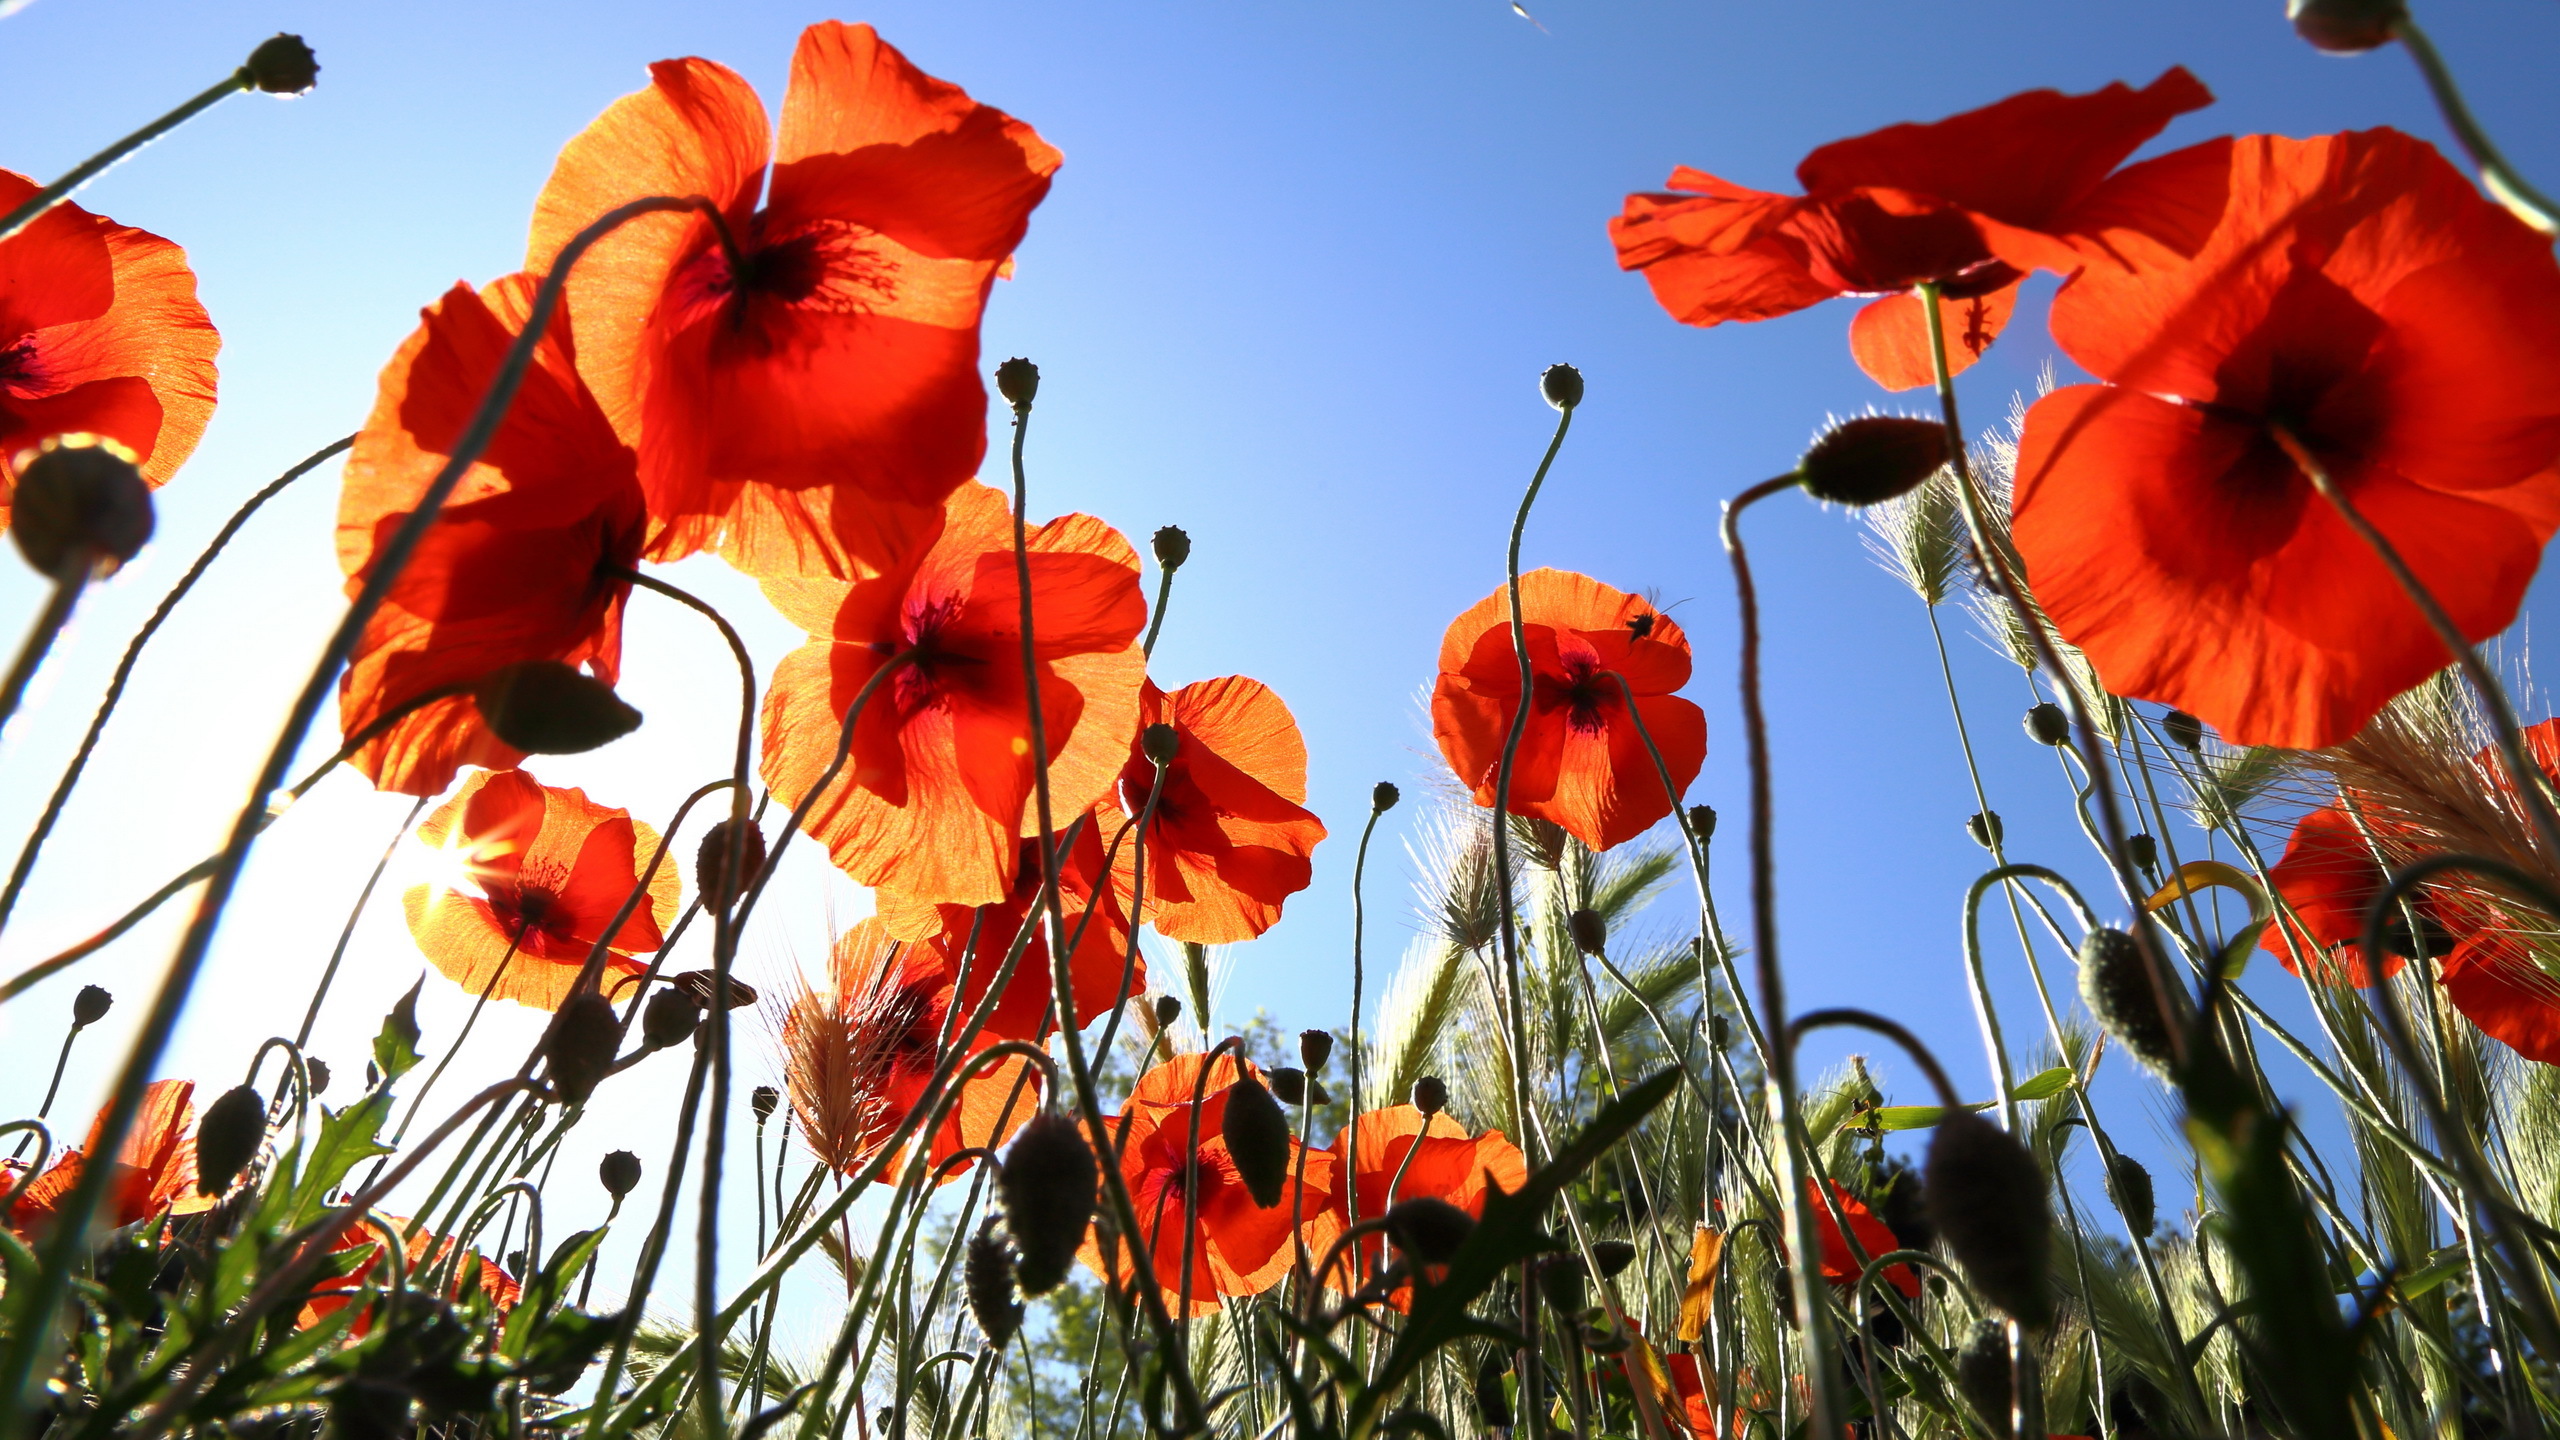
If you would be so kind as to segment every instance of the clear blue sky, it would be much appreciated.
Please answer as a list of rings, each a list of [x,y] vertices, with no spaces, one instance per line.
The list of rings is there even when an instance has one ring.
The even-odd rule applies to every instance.
[[[1692,635],[1712,741],[1694,795],[1742,821],[1730,582],[1712,534],[1719,499],[1788,465],[1824,417],[1887,400],[1849,363],[1846,306],[1710,333],[1676,327],[1614,263],[1603,226],[1622,198],[1685,163],[1777,190],[1816,143],[2046,85],[2080,90],[2186,63],[2222,97],[2166,137],[2391,125],[2443,139],[2406,58],[2324,59],[2293,39],[2276,0],[2127,3],[1542,3],[1534,25],[1499,1],[1052,5],[898,2],[856,11],[924,67],[1035,124],[1067,161],[987,319],[987,357],[1034,356],[1046,375],[1033,448],[1033,509],[1098,513],[1137,538],[1173,522],[1194,536],[1157,666],[1166,684],[1242,671],[1277,687],[1308,734],[1313,805],[1336,832],[1283,926],[1239,956],[1231,1009],[1266,1007],[1289,1026],[1338,1022],[1346,994],[1350,854],[1373,781],[1418,785],[1436,763],[1418,707],[1446,620],[1499,583],[1504,527],[1551,423],[1534,379],[1558,359],[1583,368],[1590,396],[1531,528],[1524,558],[1662,595]],[[530,206],[559,146],[661,57],[700,53],[739,68],[776,104],[797,30],[832,12],[770,4],[263,4],[40,0],[0,24],[12,78],[0,163],[44,178],[210,81],[277,28],[306,34],[325,67],[309,98],[238,97],[90,187],[83,203],[187,245],[224,341],[221,408],[200,454],[162,494],[160,541],[90,604],[1,755],[0,834],[14,848],[130,631],[242,496],[364,416],[379,365],[442,288],[518,265]],[[1959,828],[1972,806],[1917,602],[1867,560],[1854,521],[1781,503],[1753,519],[1768,607],[1786,950],[1797,1004],[1863,1003],[1911,1020],[1974,1086],[1983,1073],[1957,971],[1956,905],[1983,857]],[[14,972],[212,848],[339,605],[327,472],[273,505],[159,642],[0,954]],[[225,1087],[257,1038],[292,1029],[356,886],[405,806],[337,779],[265,842],[167,1070]],[[654,820],[725,765],[727,662],[698,620],[636,598],[625,689],[650,722],[618,748],[539,769]],[[2560,10],[2546,0],[2467,0],[2422,11],[2513,160],[2549,187],[2560,173],[2547,87]],[[170,946],[158,924],[0,1014],[1,1111],[30,1107],[75,985],[97,979],[125,1001],[76,1061],[62,1111],[82,1116]],[[2019,734],[2023,684],[1959,627],[1958,660],[2016,855],[2095,875],[2047,756]],[[361,930],[316,1051],[353,1077],[364,1032],[421,968],[390,895]],[[860,912],[851,890],[803,869],[774,930],[748,944],[750,976],[820,962],[830,919]],[[1973,424],[1992,424],[2049,358],[2038,299],[1961,385]],[[646,1066],[632,1114],[590,1125],[566,1165],[627,1144],[659,1164],[676,1060]],[[767,666],[794,637],[713,561],[677,571],[745,623]],[[1384,829],[1373,878],[1375,954],[1401,949],[1404,810]],[[494,1068],[532,1034],[532,1017],[497,1005],[473,1051]],[[0,617],[32,614],[38,590],[14,564],[0,565]],[[429,1028],[449,1036],[462,1006],[433,981]],[[2115,1078],[2119,1132],[2144,1129],[2134,1085]],[[1727,845],[1726,914],[1744,916],[1737,843]]]

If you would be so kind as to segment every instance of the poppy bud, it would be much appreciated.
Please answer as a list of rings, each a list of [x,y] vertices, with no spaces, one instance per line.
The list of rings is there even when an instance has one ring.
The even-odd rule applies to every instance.
[[[2163,1016],[2151,968],[2134,936],[2122,930],[2102,926],[2085,936],[2078,953],[2080,991],[2084,1002],[2103,1029],[2130,1053],[2164,1079],[2171,1078],[2175,1054],[2175,1042]],[[2180,1004],[2177,1009],[2183,1016],[2187,1006]]]
[[[1532,1266],[1539,1294],[1551,1307],[1563,1312],[1577,1312],[1584,1308],[1587,1298],[1587,1268],[1579,1255],[1546,1256]]]
[[[1984,1321],[1956,1357],[1956,1381],[1965,1398],[1987,1422],[1994,1437],[2005,1440],[2012,1434],[2013,1387],[2011,1353],[2003,1328],[1994,1322]]]
[[[1817,499],[1861,508],[1896,498],[1920,486],[1948,462],[1946,431],[1939,422],[1899,416],[1864,416],[1838,423],[1822,435],[1804,455],[1798,467],[1802,488]]]
[[[1690,807],[1688,814],[1691,829],[1701,843],[1711,840],[1717,825],[1717,813],[1712,806],[1701,804]]]
[[[733,842],[743,846],[736,857],[735,872],[740,889],[752,883],[767,858],[767,847],[760,829],[751,821],[724,819],[707,830],[697,852],[695,872],[697,891],[705,908],[715,912],[726,911],[735,900],[730,882]]]
[[[319,67],[315,54],[299,35],[280,33],[257,46],[242,68],[253,87],[264,93],[290,96],[304,94],[314,87]]]
[[[642,1177],[643,1163],[636,1154],[627,1150],[615,1150],[606,1154],[600,1161],[598,1174],[600,1183],[616,1200],[620,1200],[636,1187]]]
[[[1300,1033],[1299,1046],[1302,1063],[1310,1074],[1323,1068],[1334,1048],[1335,1038],[1331,1032],[1320,1029],[1308,1029]]]
[[[1951,1110],[1939,1120],[1924,1165],[1924,1195],[1930,1222],[1968,1272],[1978,1293],[1998,1309],[2030,1327],[2041,1328],[2051,1320],[2052,1306],[2048,1269],[2050,1230],[2045,1174],[2024,1146],[1996,1124],[1969,1110]]]
[[[775,1086],[759,1085],[751,1093],[751,1108],[759,1125],[766,1123],[774,1112],[780,1102],[780,1092]]]
[[[1159,1028],[1170,1026],[1180,1019],[1183,1012],[1183,1004],[1179,998],[1167,993],[1156,998],[1153,1010]]]
[[[590,751],[632,732],[643,717],[602,682],[560,661],[542,660],[507,665],[484,676],[473,686],[473,698],[492,732],[506,745],[529,754],[569,754]]]
[[[997,1178],[1007,1227],[1017,1254],[1015,1278],[1024,1294],[1041,1295],[1064,1281],[1093,1215],[1099,1175],[1094,1155],[1077,1123],[1063,1114],[1045,1110],[1026,1123],[1008,1151]]]
[[[150,489],[130,451],[112,440],[84,433],[50,437],[31,452],[21,452],[9,519],[10,532],[29,564],[48,577],[61,577],[69,566],[85,563],[103,576],[137,554],[153,533],[155,521]]]
[[[2173,742],[2193,752],[2199,751],[2204,737],[2204,724],[2198,717],[2179,709],[2171,709],[2163,718],[2163,728]]]
[[[1445,1200],[1434,1197],[1416,1197],[1397,1202],[1381,1219],[1388,1237],[1400,1252],[1423,1264],[1445,1264],[1454,1256],[1473,1231],[1476,1221],[1466,1211]]]
[[[2354,53],[2374,49],[2395,39],[2397,24],[2406,18],[2406,8],[2397,0],[2289,0],[2287,14],[2298,35],[2316,48],[2330,53]]]
[[[1632,638],[1641,640],[1648,637],[1656,619],[1650,612],[1634,616],[1628,623]]]
[[[314,1058],[306,1058],[304,1065],[308,1094],[316,1097],[328,1088],[331,1078],[330,1068],[324,1061]]]
[[[1400,798],[1400,791],[1393,783],[1381,781],[1373,789],[1373,814],[1382,814],[1395,807]]]
[[[2000,818],[1996,812],[1986,810],[1975,814],[1966,820],[1967,831],[1977,843],[1986,849],[1996,849],[2003,841],[2004,829]]]
[[[2027,711],[2023,722],[2028,735],[2038,743],[2049,746],[2058,747],[2068,742],[2070,735],[2070,725],[2067,715],[2060,707],[2049,702],[2040,702]]]
[[[1018,412],[1027,410],[1032,404],[1039,386],[1040,374],[1037,365],[1025,358],[1015,357],[1000,364],[995,373],[999,394]]]
[[[668,977],[668,983],[685,994],[704,1010],[712,1008],[715,996],[726,993],[726,1008],[735,1009],[755,1004],[759,993],[752,987],[732,977],[723,983],[712,970],[689,970]]]
[[[573,996],[560,1009],[545,1040],[544,1051],[555,1086],[569,1104],[582,1104],[612,1068],[620,1025],[611,1004],[590,989]]]
[[[1178,754],[1180,743],[1179,732],[1170,724],[1159,722],[1144,727],[1140,739],[1142,753],[1147,760],[1158,765],[1169,764]]]
[[[1258,1207],[1272,1209],[1281,1199],[1290,1168],[1290,1133],[1287,1118],[1268,1090],[1251,1073],[1245,1073],[1225,1093],[1222,1132],[1238,1175]]]
[[[2147,1170],[2130,1156],[2117,1154],[2108,1167],[2108,1188],[2135,1234],[2146,1237],[2154,1231],[2156,1219],[2156,1197],[2153,1179]]]
[[[73,1001],[74,1025],[83,1027],[95,1023],[109,1013],[114,1003],[113,994],[102,987],[93,984],[83,986]]]
[[[1422,1076],[1412,1084],[1411,1102],[1426,1118],[1445,1111],[1448,1100],[1448,1092],[1445,1082],[1437,1076]]]
[[[255,1156],[266,1132],[265,1101],[256,1089],[243,1084],[224,1093],[206,1109],[199,1124],[196,1141],[197,1188],[201,1194],[211,1196],[223,1193]]]
[[[1013,1256],[996,1230],[992,1215],[968,1242],[963,1265],[964,1291],[969,1309],[991,1347],[999,1350],[1018,1332],[1027,1310],[1016,1291]]]
[[[2127,846],[2131,860],[2139,868],[2147,871],[2156,869],[2158,860],[2157,841],[2148,833],[2135,833],[2127,838]]]
[[[1321,1105],[1330,1103],[1331,1097],[1320,1081],[1314,1079],[1301,1070],[1291,1067],[1276,1067],[1266,1072],[1269,1087],[1274,1097],[1287,1106],[1300,1106],[1310,1102]]]
[[[1568,931],[1573,944],[1582,954],[1590,956],[1605,956],[1607,933],[1606,921],[1596,910],[1586,907],[1574,910],[1568,917]]]
[[[1636,1257],[1636,1248],[1632,1243],[1623,1240],[1605,1239],[1591,1243],[1591,1260],[1596,1264],[1599,1276],[1610,1279],[1627,1269]]]
[[[1560,363],[1549,367],[1542,373],[1540,385],[1542,395],[1552,407],[1569,412],[1583,402],[1585,390],[1584,378],[1574,366]]]
[[[687,993],[671,985],[654,992],[643,1008],[641,1029],[643,1044],[650,1050],[664,1049],[684,1042],[692,1037],[703,1018],[704,1011]]]
[[[1187,562],[1191,552],[1191,543],[1186,531],[1177,526],[1167,525],[1155,532],[1150,544],[1161,571],[1170,572],[1178,569]]]
[[[1492,1430],[1509,1430],[1513,1423],[1513,1414],[1504,1380],[1509,1366],[1501,1347],[1491,1348],[1476,1372],[1473,1388],[1473,1398],[1484,1426]]]

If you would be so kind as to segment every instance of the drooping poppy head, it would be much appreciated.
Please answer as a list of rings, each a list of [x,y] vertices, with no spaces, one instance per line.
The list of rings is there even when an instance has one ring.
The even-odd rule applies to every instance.
[[[366,1287],[387,1285],[390,1276],[381,1253],[392,1244],[400,1245],[404,1259],[403,1284],[414,1291],[426,1280],[429,1270],[453,1255],[455,1240],[428,1234],[423,1224],[386,1215],[401,1231],[416,1226],[406,1239],[367,1220],[358,1220],[343,1230],[331,1250],[348,1268],[315,1281],[297,1318],[297,1329],[307,1329],[352,1304]],[[521,1298],[522,1285],[495,1263],[475,1252],[462,1256],[438,1297],[456,1303],[475,1291],[503,1318]],[[371,1314],[363,1314],[349,1325],[349,1336],[360,1339],[369,1334]]]
[[[1810,1206],[1820,1245],[1820,1273],[1827,1282],[1843,1288],[1857,1283],[1867,1262],[1902,1247],[1890,1228],[1864,1204],[1836,1181],[1829,1183],[1832,1201],[1849,1224],[1848,1234],[1844,1236],[1840,1221],[1824,1203],[1816,1181],[1807,1177],[1805,1202]],[[1921,1282],[1909,1265],[1897,1263],[1883,1271],[1883,1278],[1906,1297],[1917,1298]]]
[[[2091,265],[2056,297],[2052,330],[2065,351],[2108,384],[2057,389],[2029,411],[2017,461],[2014,536],[2042,605],[2115,694],[2171,703],[2208,721],[2232,743],[2310,748],[2343,743],[2391,698],[2449,663],[2445,648],[2372,550],[2316,491],[2280,435],[2301,449],[2392,544],[2465,635],[2478,641],[2510,624],[2560,515],[2560,271],[2548,240],[2481,195],[2431,147],[2391,130],[2297,140],[2253,135],[2164,158],[2164,208],[2215,217],[2191,257]]]
[[[210,1209],[217,1198],[198,1195],[194,1132],[197,1120],[192,1081],[162,1080],[149,1083],[131,1129],[117,1153],[111,1183],[99,1212],[99,1224],[119,1229],[166,1214],[185,1215]],[[60,1208],[80,1182],[89,1157],[100,1152],[106,1115],[102,1106],[82,1147],[61,1151],[43,1173],[30,1180],[0,1221],[22,1239],[35,1240],[49,1230]],[[16,1175],[0,1176],[0,1194],[16,1182]]]
[[[133,453],[146,480],[155,487],[166,482],[196,446],[214,410],[219,337],[196,295],[195,278],[179,245],[61,201],[0,246],[0,527],[8,523],[17,456],[55,435],[87,432],[111,438]],[[0,211],[16,207],[41,188],[26,176],[0,169]]]
[[[1036,832],[1035,777],[1011,511],[1001,493],[974,482],[951,494],[934,543],[886,573],[862,581],[766,580],[767,597],[813,637],[777,665],[764,700],[763,774],[778,804],[797,805],[834,761],[847,711],[867,681],[901,655],[914,657],[880,685],[856,725],[849,759],[803,824],[857,883],[898,890],[915,901],[971,905],[999,902],[1013,889],[1020,838]],[[1089,516],[1067,515],[1030,529],[1028,543],[1043,732],[1049,757],[1052,815],[1061,827],[1111,792],[1134,732],[1145,659],[1137,641],[1146,617],[1135,552],[1119,533]]]
[[[1800,197],[1756,191],[1684,166],[1673,172],[1667,193],[1632,194],[1610,228],[1622,269],[1643,271],[1658,301],[1680,322],[1699,326],[1773,318],[1842,295],[1876,295],[1851,325],[1852,352],[1863,369],[1888,390],[1931,384],[1934,369],[1917,285],[1939,283],[1948,368],[1958,372],[1976,361],[2005,325],[2026,271],[2076,269],[2097,238],[2150,223],[2122,192],[2143,193],[2140,176],[2116,168],[2178,115],[2210,104],[2211,94],[2183,68],[2173,68],[2139,91],[2119,82],[2083,95],[2034,90],[1936,122],[1895,126],[1822,146],[1799,165]]]
[[[1167,694],[1149,680],[1140,694],[1139,728],[1118,781],[1117,802],[1122,816],[1138,817],[1156,788],[1155,767],[1144,751],[1146,729],[1159,724],[1172,727],[1176,745],[1144,836],[1146,915],[1166,938],[1205,944],[1238,943],[1256,938],[1277,923],[1286,897],[1306,888],[1312,878],[1311,852],[1327,831],[1305,804],[1307,752],[1294,719],[1277,694],[1256,680],[1233,676],[1189,684]],[[1124,844],[1119,871],[1124,890],[1135,877],[1137,846]]]
[[[1364,1113],[1337,1134],[1328,1151],[1351,1179],[1345,1190],[1344,1219],[1354,1198],[1360,1220],[1375,1220],[1400,1201],[1421,1198],[1439,1199],[1479,1219],[1490,1187],[1513,1193],[1527,1184],[1524,1154],[1497,1129],[1474,1135],[1444,1110],[1428,1116],[1410,1104],[1399,1104]],[[1380,1239],[1366,1236],[1356,1243],[1363,1284],[1390,1260]],[[1332,1289],[1358,1290],[1349,1268],[1340,1268],[1325,1277]],[[1409,1308],[1410,1286],[1399,1286],[1389,1302],[1401,1311]]]
[[[611,994],[618,979],[645,972],[633,954],[656,951],[677,911],[680,884],[674,868],[662,862],[658,832],[621,809],[595,804],[580,789],[545,786],[520,769],[477,774],[421,823],[417,835],[450,866],[444,878],[412,887],[403,898],[411,935],[438,970],[466,990],[552,1011],[565,1002],[594,945],[607,945],[602,986]],[[607,933],[623,904],[645,877],[646,893],[627,919]]]
[[[921,72],[866,26],[826,22],[803,31],[794,58],[777,141],[757,94],[736,72],[698,57],[653,64],[651,87],[618,100],[565,148],[537,203],[526,268],[544,273],[572,236],[616,207],[648,195],[707,196],[719,217],[690,212],[644,216],[601,240],[573,272],[567,292],[585,327],[579,360],[616,427],[636,444],[653,524],[649,556],[668,560],[711,546],[754,575],[868,576],[902,558],[941,500],[974,474],[985,449],[986,394],[978,372],[980,318],[991,284],[1007,264],[1062,157],[1026,125]]]
[[[466,689],[479,678],[509,665],[547,660],[585,667],[609,685],[618,677],[623,609],[630,585],[616,573],[636,565],[647,521],[632,458],[578,375],[570,316],[555,312],[508,414],[481,459],[465,474],[362,635],[340,686],[340,729],[349,740],[421,697],[439,695],[397,720],[351,758],[382,790],[438,795],[464,763],[504,770],[525,758],[494,735]],[[535,281],[519,273],[477,291],[459,283],[431,308],[382,373],[376,404],[344,468],[337,545],[351,597],[365,585],[379,550],[409,517],[442,468],[528,318]]]
[[[1644,737],[1649,733],[1676,788],[1685,790],[1703,763],[1707,743],[1703,710],[1674,694],[1690,677],[1690,650],[1682,629],[1647,602],[1573,572],[1541,568],[1521,576],[1521,615],[1534,676],[1529,711],[1508,792],[1509,813],[1552,821],[1596,851],[1630,840],[1669,814],[1677,798],[1666,791]],[[1521,694],[1506,591],[1500,589],[1455,619],[1444,636],[1432,706],[1434,733],[1444,756],[1480,806],[1495,804],[1500,758]]]

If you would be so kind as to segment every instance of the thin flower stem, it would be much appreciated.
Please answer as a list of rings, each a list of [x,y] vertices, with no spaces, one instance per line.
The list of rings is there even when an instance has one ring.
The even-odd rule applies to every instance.
[[[2405,11],[2393,21],[2392,30],[2417,65],[2443,117],[2468,156],[2481,171],[2486,186],[2503,204],[2545,235],[2560,234],[2560,207],[2515,171],[2474,116],[2460,92],[2450,70],[2428,36]]]
[[[67,622],[94,572],[94,562],[86,551],[79,551],[66,561],[63,573],[53,577],[53,587],[4,679],[0,679],[0,727],[15,715],[26,690]]]
[[[1385,810],[1376,803],[1373,791],[1373,805],[1362,831],[1351,884],[1353,908],[1352,993],[1348,1042],[1350,1123],[1346,1125],[1344,1175],[1356,1177],[1358,1156],[1357,1119],[1364,1111],[1363,1086],[1364,1051],[1360,1028],[1363,1010],[1365,910],[1363,888],[1366,858],[1374,831]],[[1345,1186],[1346,1224],[1356,1224],[1359,1220],[1356,1182]]]
[[[87,1026],[76,1020],[67,1031],[46,1091],[34,1118],[40,1121],[48,1117],[67,1066],[67,1060],[78,1037]],[[23,1157],[29,1142],[37,1137],[31,1130],[15,1147],[14,1159]]]
[[[179,106],[98,152],[0,217],[0,243],[14,236],[78,188],[135,151],[235,93],[254,88],[255,78],[245,65]]]
[[[592,1439],[605,1433],[605,1420],[625,1366],[673,1226],[692,1143],[692,1134],[710,1062],[709,1047],[697,1043],[684,1097],[678,1108],[676,1135],[669,1154],[659,1207],[637,1257],[626,1304],[596,1392],[597,1400],[587,1434]],[[676,1369],[672,1361],[664,1368]]]
[[[1243,1083],[1249,1078],[1244,1071],[1242,1036],[1227,1036],[1209,1049],[1195,1078],[1193,1095],[1189,1111],[1181,1221],[1183,1228],[1182,1261],[1178,1300],[1186,1320],[1190,1313],[1199,1213],[1200,1124],[1207,1083],[1220,1057],[1235,1051],[1236,1083]],[[1160,1234],[1160,1227],[1149,1232],[1148,1252],[1152,1253]],[[1177,1351],[1175,1363],[1188,1365],[1188,1354],[1186,1349]]]
[[[1142,655],[1150,660],[1169,607],[1169,598],[1175,574],[1180,566],[1167,566],[1160,563],[1158,589],[1142,645]]]
[[[358,924],[391,860],[416,824],[432,797],[417,798],[390,840],[361,890],[336,943],[322,977],[316,986],[295,1038],[296,1047],[307,1045],[318,1014],[334,982]]]
[[[1140,951],[1140,919],[1144,914],[1146,871],[1145,839],[1161,799],[1168,767],[1165,762],[1156,762],[1149,792],[1137,819],[1122,826],[1105,855],[1101,873],[1110,874],[1115,868],[1117,851],[1123,837],[1134,837],[1131,917],[1127,935],[1121,979],[1115,992],[1118,997],[1108,1013],[1094,1053],[1105,1064],[1131,998]],[[1080,919],[1072,947],[1081,947],[1083,936],[1101,905],[1089,904]]]

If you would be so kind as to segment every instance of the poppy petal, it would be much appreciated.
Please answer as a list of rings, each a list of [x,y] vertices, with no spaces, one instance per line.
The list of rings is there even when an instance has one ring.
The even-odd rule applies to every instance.
[[[1925,316],[1917,291],[1905,291],[1870,302],[1853,319],[1850,332],[1851,352],[1862,370],[1885,389],[1898,391],[1933,385],[1935,374]],[[1950,376],[1961,373],[1981,357],[2005,326],[2016,303],[2018,281],[1976,296],[1940,298],[1939,307]]]

